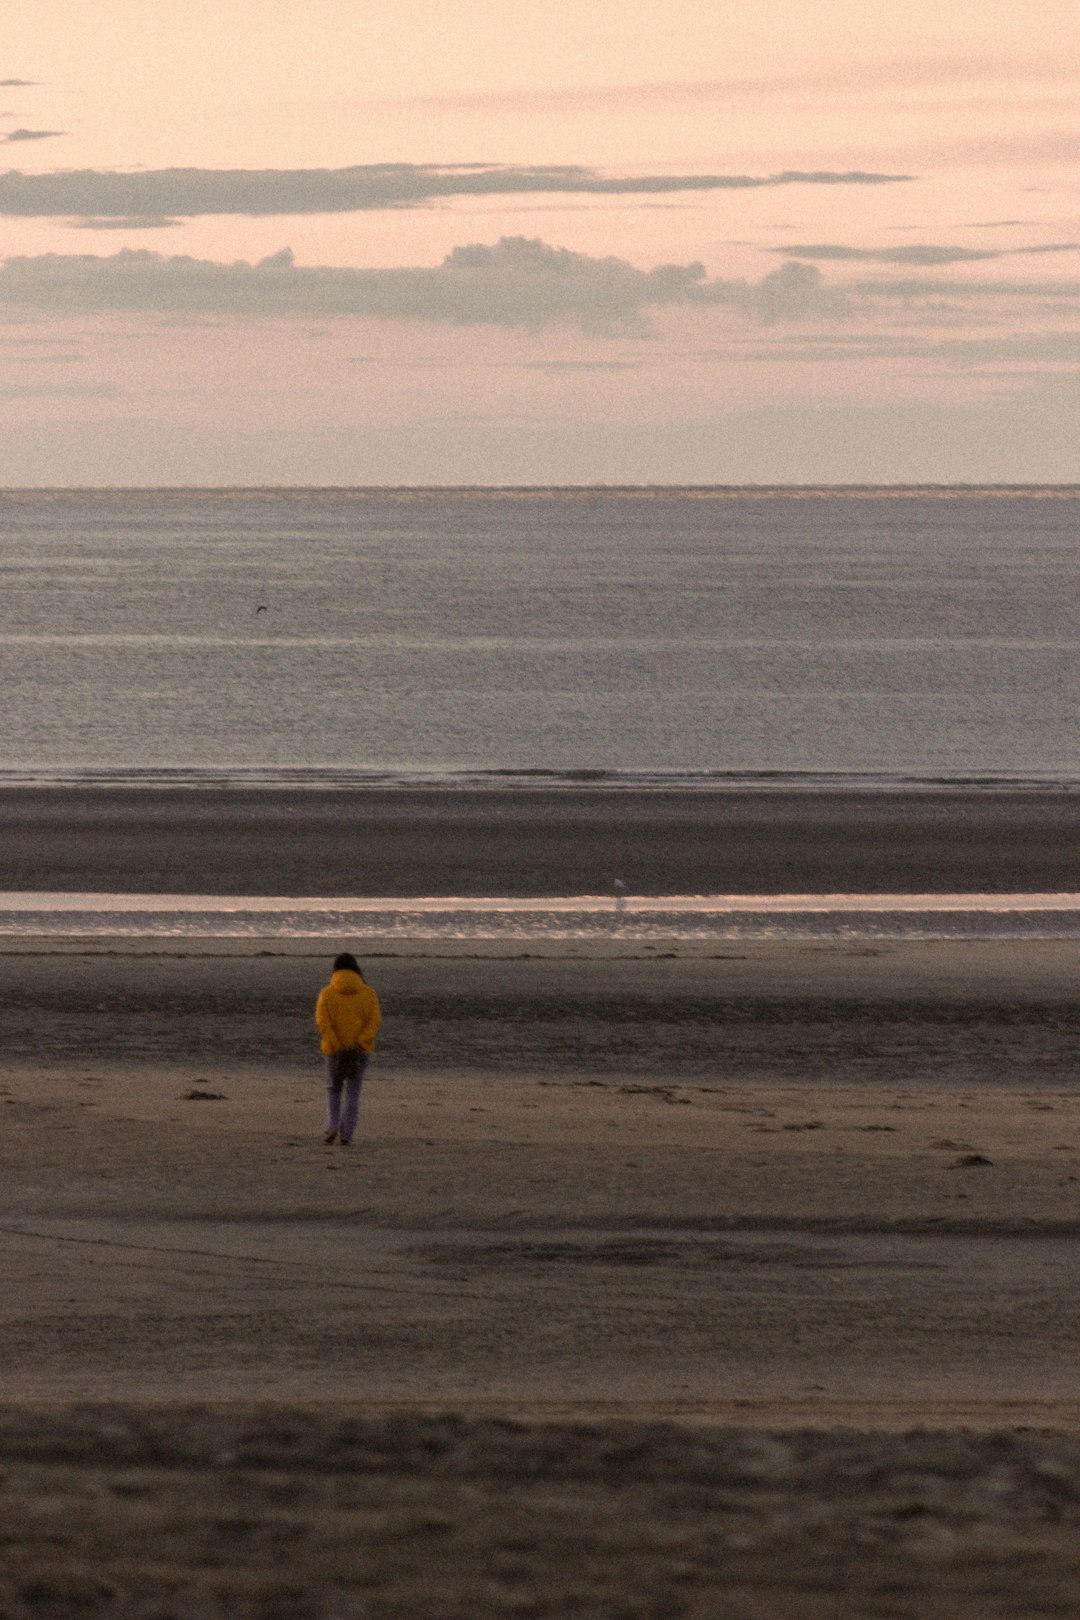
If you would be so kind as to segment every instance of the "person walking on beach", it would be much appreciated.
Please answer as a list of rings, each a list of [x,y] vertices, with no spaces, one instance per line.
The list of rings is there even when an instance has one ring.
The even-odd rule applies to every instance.
[[[319,993],[315,1015],[327,1067],[327,1108],[325,1141],[329,1146],[338,1138],[342,1147],[348,1146],[355,1131],[362,1082],[381,1022],[381,1011],[376,993],[365,981],[356,958],[347,952],[336,956],[330,981]]]

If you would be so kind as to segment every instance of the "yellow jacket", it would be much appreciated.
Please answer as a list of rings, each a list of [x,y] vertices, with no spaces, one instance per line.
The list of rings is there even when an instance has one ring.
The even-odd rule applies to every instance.
[[[328,985],[321,990],[317,1002],[315,1017],[321,1036],[321,1049],[324,1054],[330,1055],[347,1048],[358,1046],[368,1053],[373,1051],[381,1020],[381,1013],[376,993],[357,972],[347,969],[334,970]]]

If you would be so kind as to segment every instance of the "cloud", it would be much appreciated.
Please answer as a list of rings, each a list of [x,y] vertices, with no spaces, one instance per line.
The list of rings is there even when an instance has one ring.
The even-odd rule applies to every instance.
[[[36,332],[30,335],[11,336],[5,335],[0,337],[0,344],[10,347],[68,347],[71,340],[66,337],[42,335]]]
[[[758,282],[709,280],[701,263],[661,265],[644,271],[619,258],[597,258],[521,237],[505,237],[495,243],[458,246],[438,266],[373,269],[297,266],[289,249],[255,263],[227,263],[127,249],[111,256],[51,254],[10,258],[0,265],[0,302],[71,311],[114,310],[257,316],[354,316],[539,329],[567,322],[602,335],[645,330],[649,310],[677,306],[723,306],[765,323],[839,316],[850,309],[845,295],[824,286],[815,266],[784,263]]]
[[[68,383],[26,383],[0,384],[0,400],[25,400],[48,397],[109,399],[120,397],[123,391],[114,383],[72,382]]]
[[[7,144],[38,141],[58,137],[68,133],[63,131],[49,130],[36,130],[25,128],[16,128],[0,138],[0,144]]]
[[[982,249],[927,244],[919,245],[913,244],[895,248],[858,248],[835,244],[796,244],[771,248],[767,252],[799,260],[860,261],[919,267],[947,266],[956,263],[983,261],[1016,256],[1035,256],[1065,252],[1080,251],[1080,242],[1067,242],[1014,248]]]
[[[687,357],[707,362],[741,357],[786,364],[839,365],[852,362],[895,360],[920,363],[938,374],[945,370],[985,376],[992,370],[1005,377],[1045,375],[1048,370],[1080,370],[1080,330],[1018,331],[975,337],[953,337],[931,330],[903,326],[875,332],[863,330],[780,336],[743,335],[738,342],[723,349],[707,348]]]
[[[649,195],[803,185],[839,186],[892,184],[913,179],[908,175],[852,171],[787,171],[767,176],[705,174],[701,175],[606,176],[580,166],[421,165],[393,163],[318,170],[227,170],[177,169],[130,172],[85,170],[38,174],[13,171],[0,174],[0,215],[23,217],[151,218],[220,215],[266,216],[348,212],[415,207],[452,197],[534,194]]]
[[[826,283],[817,265],[791,258],[758,280],[709,278],[702,263],[662,264],[645,270],[618,257],[595,257],[517,235],[494,242],[459,245],[439,265],[372,268],[297,265],[288,248],[258,262],[223,262],[129,247],[112,255],[51,254],[0,261],[0,302],[14,308],[69,312],[126,311],[185,318],[248,317],[327,319],[357,317],[537,331],[566,324],[602,337],[648,332],[651,315],[660,310],[722,308],[758,326],[882,319],[881,308],[906,304],[924,325],[956,324],[997,304],[999,316],[1014,302],[1026,313],[1080,299],[1080,280],[974,280],[925,275],[864,277],[839,287]]]
[[[66,221],[68,228],[87,230],[114,230],[118,231],[159,229],[180,227],[183,222],[174,218],[155,216],[137,216],[133,217],[84,218]]]
[[[635,370],[641,369],[649,363],[640,359],[623,359],[607,360],[586,359],[582,360],[561,360],[506,362],[500,363],[504,369],[519,369],[553,373],[604,372]]]
[[[819,272],[813,266],[796,262],[786,262],[753,287],[749,311],[766,322],[823,318],[833,319],[851,313],[852,305],[846,294],[823,284]],[[694,301],[721,303],[727,302],[738,303],[738,299],[725,297],[720,289],[733,285],[716,281],[702,289],[699,299]]]
[[[639,370],[653,363],[653,356],[648,359],[636,358],[556,360],[478,360],[472,369],[524,371],[535,371],[556,374],[570,372],[621,372]],[[461,372],[462,366],[461,358],[404,358],[400,356],[370,355],[355,355],[348,357],[348,363],[355,365],[376,365],[382,368],[395,370],[412,369]]]
[[[955,281],[897,277],[856,282],[849,290],[859,295],[914,301],[950,299],[971,299],[975,300],[1021,298],[1033,304],[1040,299],[1051,301],[1068,300],[1080,297],[1080,280],[1046,281]]]
[[[925,352],[952,363],[962,363],[965,367],[990,365],[1025,366],[1040,370],[1046,366],[1080,368],[1080,330],[1063,330],[1054,332],[1004,334],[980,338],[958,339],[925,346]]]
[[[974,83],[1002,87],[1012,100],[1059,84],[1071,89],[1075,83],[1075,68],[1067,53],[1042,50],[1023,55],[973,51],[961,55],[895,56],[882,61],[851,58],[823,70],[677,80],[650,80],[541,89],[485,90],[386,98],[365,102],[381,109],[410,113],[437,111],[571,114],[589,109],[607,112],[665,110],[673,106],[729,106],[733,101],[769,98],[819,98],[830,95],[880,98],[883,91],[898,90],[909,98],[914,90],[960,91],[969,99]]]
[[[62,365],[81,364],[85,358],[83,354],[69,349],[56,352],[24,353],[16,356],[20,365]]]

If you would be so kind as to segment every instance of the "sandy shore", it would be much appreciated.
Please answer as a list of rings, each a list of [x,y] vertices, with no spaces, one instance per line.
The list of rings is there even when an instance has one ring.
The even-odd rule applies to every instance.
[[[32,1525],[0,1596],[5,1614],[413,1616],[506,1613],[577,1616],[982,1615],[1072,1612],[1080,1474],[1076,1246],[1080,1231],[1080,1010],[1075,1002],[1080,946],[1065,942],[687,947],[637,954],[616,942],[547,953],[370,943],[364,959],[387,1009],[385,1037],[365,1091],[360,1137],[348,1151],[324,1146],[311,1006],[335,942],[25,942],[0,946],[0,1359],[10,1411],[0,1418],[4,1511]],[[913,1455],[896,1435],[917,1426],[951,1430]],[[86,1401],[125,1409],[75,1415]],[[1077,1439],[1016,1439],[1018,1429]]]
[[[529,1616],[547,1620],[862,1620],[874,1616],[905,1620],[1012,1620],[1075,1614],[1080,1565],[1080,1445],[1040,1436],[876,1436],[680,1430],[665,1425],[518,1425],[410,1415],[356,1418],[284,1408],[228,1412],[110,1409],[59,1415],[1,1408],[0,1606],[10,1616],[242,1620],[483,1620],[490,1616]]]
[[[26,1399],[405,1401],[530,1413],[645,1413],[723,1421],[1027,1421],[1078,1424],[1073,1254],[1080,1229],[1080,1013],[1074,992],[1080,947],[1066,942],[905,943],[874,948],[760,944],[712,956],[698,948],[652,960],[611,942],[544,958],[403,948],[364,958],[386,1008],[385,1032],[365,1092],[361,1135],[348,1153],[321,1143],[322,1078],[310,1012],[329,954],[316,943],[43,944],[23,941],[0,948],[0,1215],[4,1230],[0,1338],[7,1394]]]
[[[540,895],[608,893],[618,877],[636,894],[784,892],[1065,891],[1077,888],[1080,869],[1080,792],[1062,788],[956,787],[906,791],[804,790],[613,791],[600,788],[507,790],[367,789],[347,790],[0,787],[0,890],[234,893],[296,895]]]

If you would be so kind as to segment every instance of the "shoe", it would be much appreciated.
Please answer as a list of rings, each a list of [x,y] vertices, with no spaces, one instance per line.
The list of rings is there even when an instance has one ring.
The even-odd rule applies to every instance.
[[[333,1143],[337,1137],[337,1129],[333,1130],[330,1130],[325,1133],[324,1140],[327,1145],[329,1145]]]
[[[347,1139],[343,1137],[340,1140],[340,1146],[344,1148],[349,1146],[351,1139]]]

